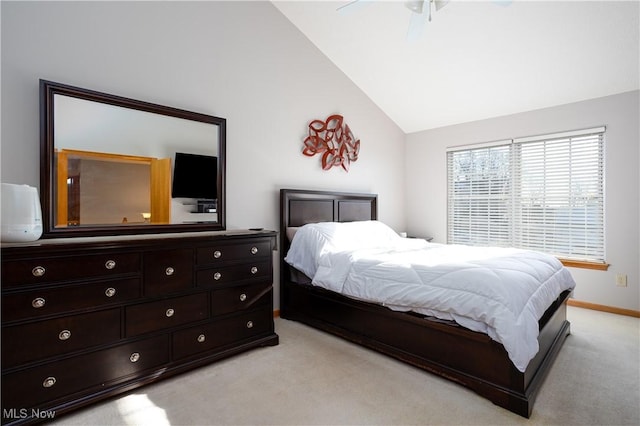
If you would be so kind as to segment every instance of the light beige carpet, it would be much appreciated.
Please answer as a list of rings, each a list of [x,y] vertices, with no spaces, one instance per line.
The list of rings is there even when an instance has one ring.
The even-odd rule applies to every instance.
[[[537,398],[531,418],[527,420],[495,405],[463,387],[358,346],[295,322],[276,318],[276,328],[281,340],[280,346],[257,349],[132,392],[60,418],[56,425],[356,425],[553,425],[640,425],[640,319],[569,307],[572,330]]]

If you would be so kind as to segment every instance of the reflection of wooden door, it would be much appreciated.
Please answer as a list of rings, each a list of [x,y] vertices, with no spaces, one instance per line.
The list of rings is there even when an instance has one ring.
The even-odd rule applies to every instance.
[[[68,195],[67,180],[69,176],[69,172],[68,168],[69,166],[67,153],[62,150],[56,153],[57,160],[56,169],[56,197],[55,220],[56,226],[61,226],[66,227],[68,224]]]
[[[163,159],[153,159],[151,162],[151,223],[166,224],[170,224],[170,201],[171,203],[170,192],[171,179],[170,172],[170,158]]]
[[[79,163],[82,159],[108,162],[141,164],[149,166],[150,180],[150,191],[149,195],[151,219],[149,223],[160,224],[170,223],[170,159],[158,159],[154,158],[73,150],[59,150],[56,154],[57,158],[56,171],[56,213],[55,224],[60,227],[84,225],[95,225],[95,223],[81,223],[80,218],[80,202],[81,204],[79,181],[80,177],[78,172],[80,168]]]

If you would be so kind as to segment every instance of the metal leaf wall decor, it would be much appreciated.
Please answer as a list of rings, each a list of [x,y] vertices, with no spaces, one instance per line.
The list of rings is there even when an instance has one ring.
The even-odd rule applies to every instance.
[[[357,161],[360,147],[360,140],[355,138],[351,130],[347,124],[344,124],[344,118],[340,115],[331,115],[325,121],[319,120],[313,120],[309,125],[308,135],[304,141],[303,155],[311,157],[317,154],[321,154],[322,170],[328,170],[335,166],[342,166],[343,169],[348,172],[351,162]]]

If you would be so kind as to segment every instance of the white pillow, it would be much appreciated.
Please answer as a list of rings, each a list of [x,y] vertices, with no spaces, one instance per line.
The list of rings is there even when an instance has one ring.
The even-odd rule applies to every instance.
[[[289,242],[291,242],[293,239],[295,235],[295,234],[299,228],[300,227],[287,227],[286,230],[286,235]]]
[[[384,223],[377,221],[358,221],[354,222],[328,222],[308,224],[298,228],[291,242],[291,246],[284,260],[297,269],[305,273],[309,277],[313,278],[317,270],[320,257],[327,253],[372,248],[379,248],[391,246],[401,238],[397,233]]]

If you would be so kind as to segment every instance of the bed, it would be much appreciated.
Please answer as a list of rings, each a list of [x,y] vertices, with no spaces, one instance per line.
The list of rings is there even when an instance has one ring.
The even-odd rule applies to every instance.
[[[463,327],[455,322],[412,311],[398,311],[374,302],[366,301],[312,284],[311,278],[302,271],[292,267],[284,258],[290,250],[293,232],[304,225],[312,223],[373,221],[377,220],[377,195],[370,194],[282,189],[280,193],[281,205],[280,259],[281,263],[280,317],[297,321],[393,357],[467,387],[495,404],[527,418],[531,415],[535,399],[551,366],[570,330],[570,325],[566,318],[566,303],[571,293],[570,289],[562,291],[545,309],[538,322],[537,351],[526,364],[516,367],[504,345],[491,338],[488,334]]]

